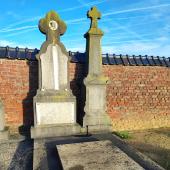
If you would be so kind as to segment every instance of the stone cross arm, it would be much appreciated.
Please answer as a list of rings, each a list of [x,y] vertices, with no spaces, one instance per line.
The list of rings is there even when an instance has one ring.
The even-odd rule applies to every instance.
[[[40,31],[44,34],[46,34],[47,38],[47,40],[54,43],[58,41],[59,41],[59,37],[65,33],[66,29],[66,24],[64,22],[56,12],[52,10],[53,11],[48,12],[45,17],[46,18],[42,18],[39,22],[39,27]]]
[[[88,11],[88,17],[91,18],[91,28],[97,28],[98,27],[97,20],[98,19],[102,18],[101,17],[101,14],[96,7],[92,7],[90,11]]]

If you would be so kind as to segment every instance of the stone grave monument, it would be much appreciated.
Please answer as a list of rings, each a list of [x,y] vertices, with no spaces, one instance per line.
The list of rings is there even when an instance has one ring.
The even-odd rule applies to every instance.
[[[88,74],[84,81],[84,83],[86,87],[86,98],[85,111],[85,115],[83,121],[83,125],[84,127],[88,127],[89,132],[102,131],[111,131],[111,121],[109,117],[106,113],[106,85],[108,81],[108,78],[103,75],[102,70],[102,64],[101,43],[101,37],[103,36],[103,32],[98,28],[98,24],[97,20],[101,18],[101,13],[96,9],[98,8],[94,7],[88,12],[87,16],[91,19],[91,24],[90,28],[86,34],[84,35],[86,39],[86,50],[88,69]]]
[[[38,59],[39,67],[39,88],[35,97],[34,98],[34,127],[31,128],[31,137],[34,138],[48,137],[63,136],[78,133],[80,132],[80,126],[76,122],[76,100],[72,93],[70,89],[70,85],[68,73],[69,56],[64,46],[60,41],[60,36],[64,34],[66,30],[66,25],[64,22],[55,11],[50,11],[44,18],[39,21],[39,28],[42,33],[46,35],[46,41],[42,45],[39,52],[36,57]]]
[[[9,133],[6,127],[5,126],[5,116],[4,113],[5,115],[3,105],[1,98],[0,99],[0,142],[8,139]]]

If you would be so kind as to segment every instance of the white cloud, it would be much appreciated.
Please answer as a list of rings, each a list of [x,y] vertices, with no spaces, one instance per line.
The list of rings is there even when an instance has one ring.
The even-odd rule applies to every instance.
[[[118,14],[127,13],[131,12],[140,11],[152,9],[158,9],[156,8],[166,7],[170,6],[170,4],[159,4],[161,5],[157,5],[145,7],[137,8],[129,9],[125,10],[115,11],[108,12],[103,14],[103,16],[108,16]]]
[[[0,40],[0,46],[9,46],[13,45],[13,42],[5,40]]]
[[[8,29],[4,29],[0,30],[0,32],[9,32],[23,30],[33,28],[37,28],[37,25],[32,25],[34,26],[25,26],[14,28],[9,29],[11,28]]]
[[[24,24],[29,22],[30,23],[35,21],[39,22],[37,21],[42,17],[40,16],[36,16],[36,17],[24,19],[20,21],[10,24],[7,26],[1,29],[1,30],[5,30],[13,27],[19,25]]]
[[[32,29],[27,29],[19,32],[15,32],[10,34],[6,34],[6,37],[10,37],[22,34],[26,34],[25,33],[37,30],[37,28],[30,28]]]
[[[59,12],[66,12],[78,9],[88,6],[88,7],[91,6],[103,3],[107,1],[108,0],[97,0],[89,3],[85,3],[85,2],[81,0],[77,0],[81,3],[81,5],[72,7],[70,8],[63,9],[58,11]]]
[[[22,17],[16,13],[12,11],[7,11],[6,15],[13,17],[15,19],[20,19]]]
[[[152,55],[157,56],[155,55],[162,56],[170,57],[170,45],[165,45],[157,43],[142,42],[138,42],[138,43],[133,42],[133,43],[126,44],[122,45],[122,44],[114,46],[108,45],[102,47],[103,54],[104,53],[109,53],[114,54],[112,53],[119,54],[140,55]]]
[[[17,42],[5,40],[0,40],[0,46],[4,47],[7,46],[13,47],[26,48],[26,47],[32,49],[36,48],[29,45],[21,44]]]

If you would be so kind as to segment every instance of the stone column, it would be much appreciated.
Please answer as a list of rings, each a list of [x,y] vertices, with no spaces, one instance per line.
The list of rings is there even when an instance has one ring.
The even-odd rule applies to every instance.
[[[84,81],[84,83],[86,87],[86,99],[85,110],[85,114],[83,122],[83,126],[86,127],[88,126],[88,130],[92,132],[99,131],[111,131],[111,121],[109,117],[106,113],[106,85],[108,81],[108,78],[103,75],[102,70],[102,64],[101,43],[101,39],[103,35],[103,33],[98,27],[98,25],[97,20],[100,19],[101,15],[99,11],[98,11],[96,7],[94,7],[88,12],[88,16],[91,20],[91,25],[89,31],[85,34],[86,42],[86,51],[88,62],[88,74]]]
[[[1,100],[1,97],[0,100],[0,141],[5,140],[7,140],[9,135],[7,128],[5,126],[5,118],[3,104]]]
[[[39,23],[39,28],[42,33],[46,35],[46,41],[42,45],[39,52],[36,57],[38,59],[39,67],[39,89],[37,90],[37,94],[34,98],[34,126],[31,130],[31,134],[32,138],[50,137],[67,135],[74,134],[80,131],[80,127],[76,124],[76,100],[72,93],[70,89],[70,85],[68,73],[69,56],[64,46],[60,41],[60,36],[64,34],[66,30],[66,25],[64,22],[55,11],[50,11],[46,16],[46,17],[41,19]]]

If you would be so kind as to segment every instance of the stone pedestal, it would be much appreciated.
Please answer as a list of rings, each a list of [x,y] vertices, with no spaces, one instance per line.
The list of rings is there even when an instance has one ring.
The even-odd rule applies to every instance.
[[[66,91],[61,92],[57,91],[47,91],[49,92],[38,91],[37,95],[34,98],[34,127],[31,128],[31,137],[35,139],[36,138],[42,138],[60,136],[66,136],[80,133],[80,127],[76,122],[76,101],[74,96],[70,93]]]
[[[42,33],[46,34],[47,37],[45,42],[43,43],[39,52],[36,57],[38,59],[39,67],[39,88],[33,102],[34,104],[34,127],[31,128],[31,137],[36,138],[51,137],[69,135],[81,132],[79,127],[76,122],[76,99],[73,95],[70,89],[69,75],[68,72],[69,57],[67,52],[64,46],[60,41],[60,35],[64,34],[66,27],[65,23],[61,20],[58,14],[53,11],[50,11],[45,18],[41,19],[39,23],[39,28]]]
[[[49,124],[53,125],[55,124],[76,123],[76,100],[74,96],[70,93],[66,91],[61,92],[57,91],[50,92],[48,91],[46,92],[39,92],[34,98],[34,108],[35,118],[34,123],[36,126],[49,125]]]
[[[100,79],[95,79],[90,81],[87,76],[84,82],[86,87],[86,95],[85,116],[83,120],[83,126],[85,127],[89,126],[88,127],[89,132],[107,132],[112,130],[111,121],[107,113],[106,112],[106,83],[107,79],[104,77],[103,77]]]
[[[5,126],[5,118],[3,105],[1,99],[0,100],[0,142],[6,140],[8,140],[9,136],[9,132],[7,128]]]

